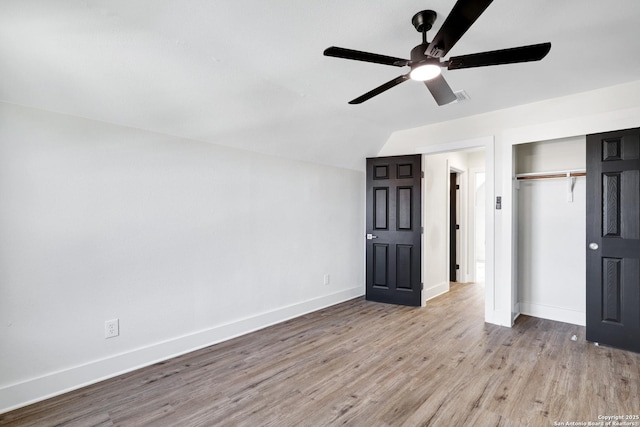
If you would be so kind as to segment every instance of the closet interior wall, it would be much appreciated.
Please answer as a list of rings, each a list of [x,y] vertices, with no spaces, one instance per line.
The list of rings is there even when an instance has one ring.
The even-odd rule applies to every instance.
[[[586,179],[583,175],[572,178],[562,178],[514,179],[514,186],[517,197],[517,298],[519,313],[559,321],[581,325],[585,325],[586,301],[585,243],[586,235]],[[586,164],[586,136],[522,144],[514,147],[515,174],[541,174],[560,171],[584,171]]]

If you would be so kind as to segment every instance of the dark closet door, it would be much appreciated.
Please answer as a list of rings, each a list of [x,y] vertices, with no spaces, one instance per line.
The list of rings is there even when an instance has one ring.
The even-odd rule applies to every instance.
[[[379,302],[413,306],[421,306],[421,178],[422,174],[421,155],[413,155],[367,159],[366,224],[367,241],[366,248],[366,299]]]
[[[587,136],[587,315],[586,336],[587,340],[633,351],[640,352],[640,128]]]

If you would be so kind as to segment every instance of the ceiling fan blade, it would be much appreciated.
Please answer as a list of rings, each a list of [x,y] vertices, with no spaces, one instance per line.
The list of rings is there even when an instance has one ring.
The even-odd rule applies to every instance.
[[[435,57],[444,57],[491,3],[494,0],[458,0],[454,7],[429,45],[425,53],[430,56]]]
[[[547,55],[551,47],[551,43],[547,42],[538,44],[486,52],[460,56],[450,58],[448,65],[448,70],[467,68],[487,66],[505,64],[535,61],[541,60]]]
[[[402,75],[372,90],[349,102],[349,104],[359,104],[397,85],[409,79],[409,75]]]
[[[451,103],[457,99],[456,96],[442,75],[439,75],[433,79],[427,80],[424,82],[426,86],[436,101],[436,103],[440,106]]]
[[[327,56],[369,62],[401,67],[409,64],[411,62],[406,59],[382,55],[366,52],[332,46],[324,50],[324,55]]]

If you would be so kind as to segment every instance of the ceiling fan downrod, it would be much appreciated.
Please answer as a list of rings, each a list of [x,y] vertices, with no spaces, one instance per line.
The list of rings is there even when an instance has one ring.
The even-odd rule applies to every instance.
[[[422,42],[423,44],[427,43],[427,33],[432,27],[437,17],[437,13],[432,10],[424,10],[415,14],[412,19],[412,23],[415,28],[418,32],[422,33]]]

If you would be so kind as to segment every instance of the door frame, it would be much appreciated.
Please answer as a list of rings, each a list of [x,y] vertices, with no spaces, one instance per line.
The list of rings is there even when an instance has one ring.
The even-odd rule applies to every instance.
[[[468,216],[473,219],[468,222],[468,232],[469,236],[468,241],[468,263],[469,272],[468,279],[472,282],[478,282],[477,268],[478,264],[478,254],[476,250],[476,246],[478,239],[477,232],[478,228],[476,219],[478,210],[476,207],[480,198],[477,197],[476,189],[477,187],[477,174],[481,173],[486,176],[484,168],[474,168],[469,168],[469,184],[468,193],[469,195]],[[484,209],[486,212],[486,201],[483,200]],[[483,277],[482,283],[484,283],[484,279]],[[484,183],[485,187],[486,190],[486,183]]]
[[[506,321],[506,316],[500,315],[495,297],[496,293],[495,266],[495,227],[496,211],[494,210],[495,178],[495,141],[494,136],[484,137],[464,140],[448,143],[436,144],[417,148],[416,152],[423,155],[423,168],[427,161],[424,157],[428,155],[482,148],[485,154],[485,226],[486,240],[485,251],[486,259],[485,282],[485,322],[507,326],[511,326],[510,322]],[[425,212],[426,202],[426,197],[423,197],[422,211]],[[423,306],[426,305],[426,295],[423,290]],[[425,245],[426,233],[423,233],[423,249]],[[423,196],[427,186],[423,184]],[[425,262],[423,250],[423,266]]]

